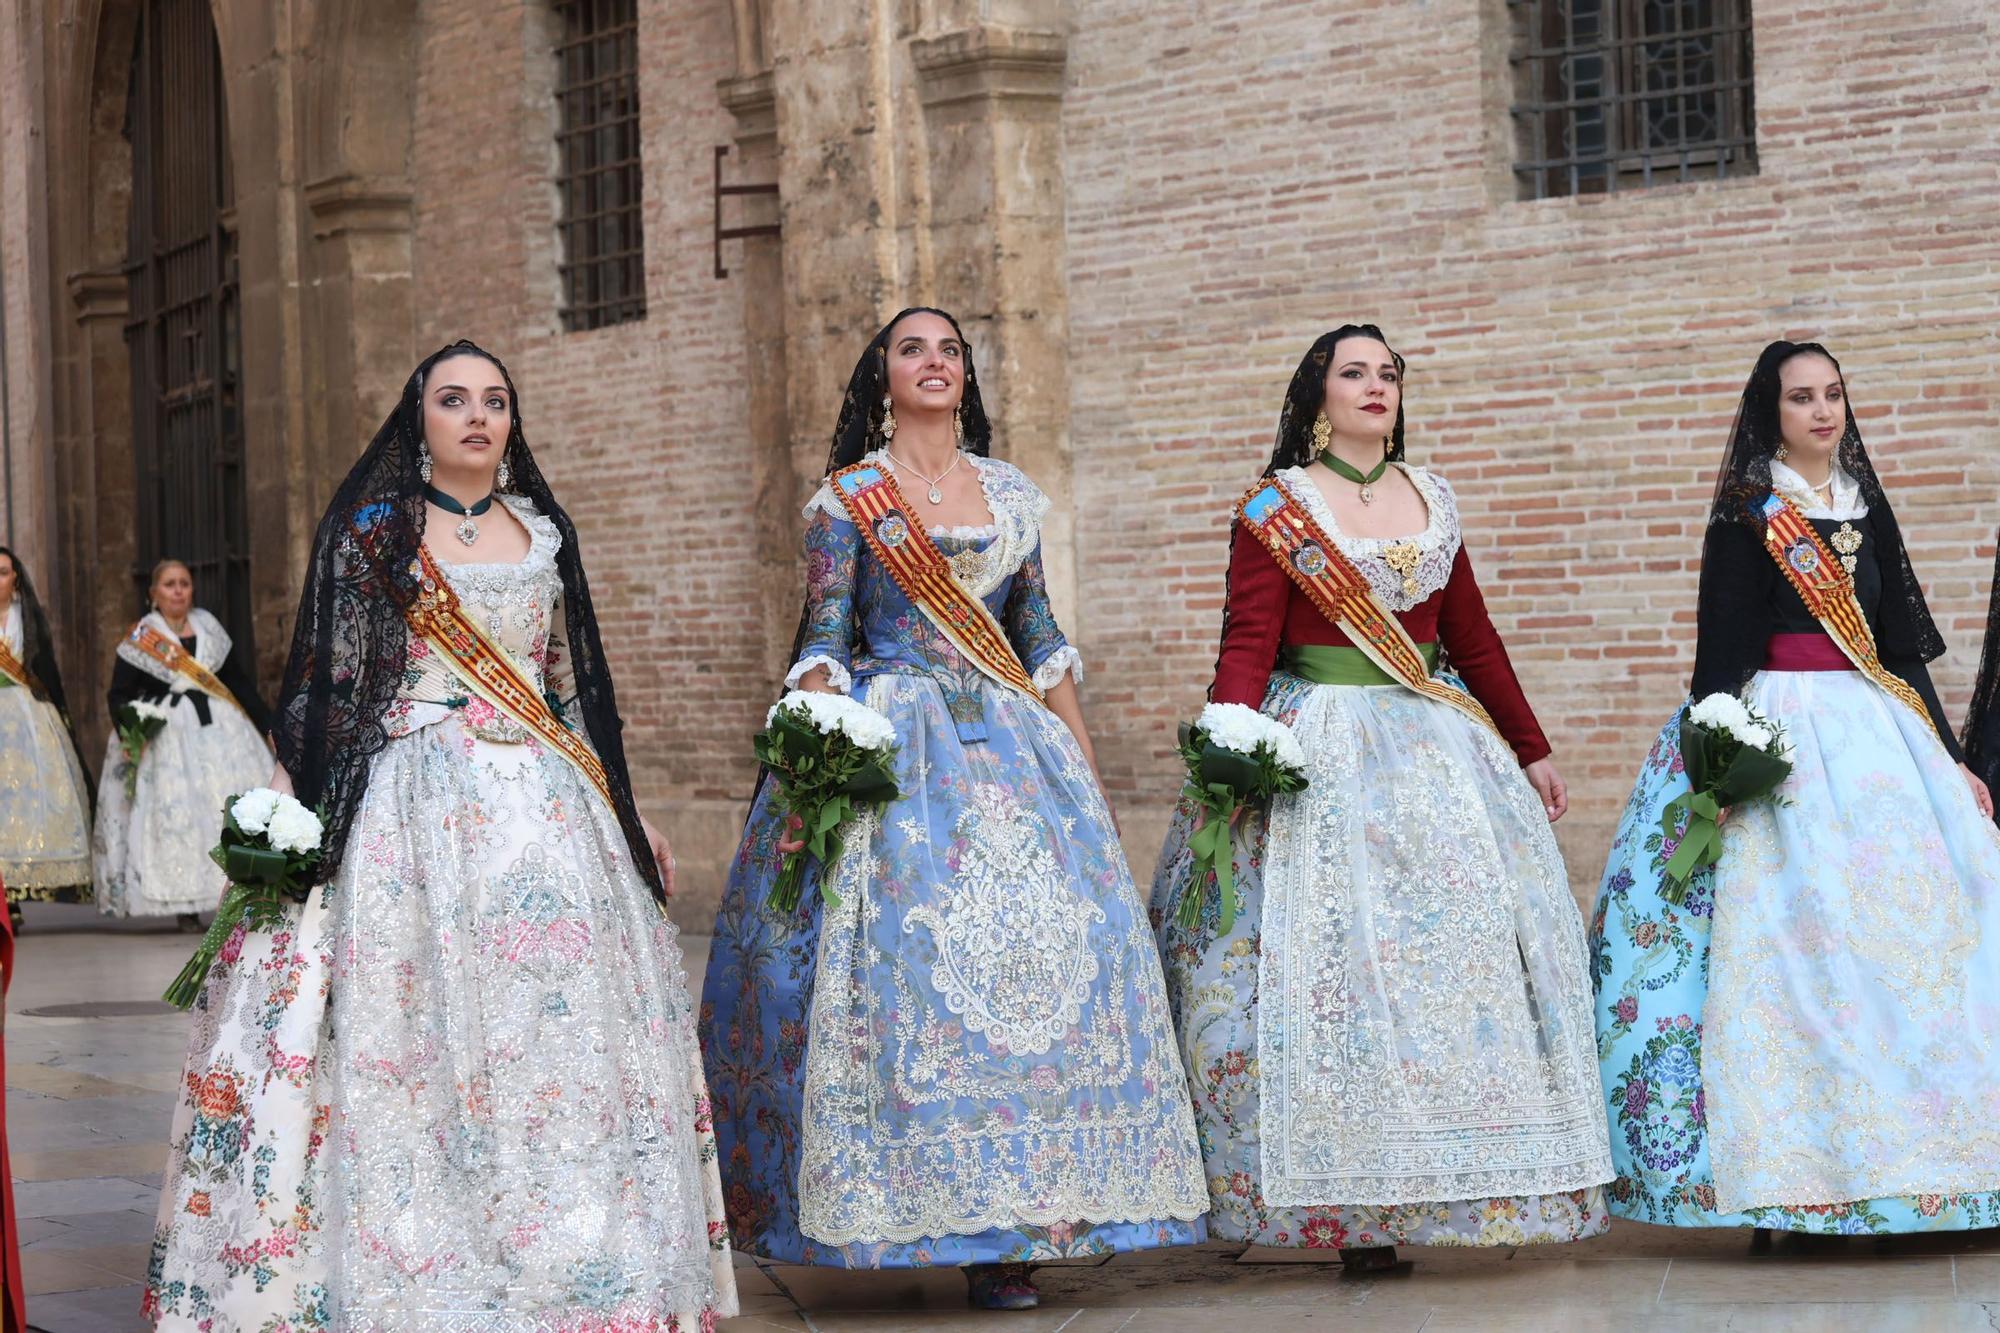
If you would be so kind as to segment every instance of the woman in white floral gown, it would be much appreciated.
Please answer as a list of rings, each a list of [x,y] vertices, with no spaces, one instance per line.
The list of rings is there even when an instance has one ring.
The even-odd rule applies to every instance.
[[[317,1329],[471,1333],[707,1329],[736,1308],[706,1094],[677,937],[661,906],[673,873],[666,845],[633,808],[612,695],[574,532],[529,454],[511,382],[496,358],[462,342],[427,359],[321,522],[276,725],[280,776],[326,818],[324,880],[276,931],[237,934],[198,1001],[144,1306],[159,1328],[224,1333]]]

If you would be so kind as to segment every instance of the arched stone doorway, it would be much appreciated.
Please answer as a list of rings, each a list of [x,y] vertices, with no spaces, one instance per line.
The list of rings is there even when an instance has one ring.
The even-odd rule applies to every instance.
[[[207,0],[141,0],[131,57],[125,134],[130,148],[132,179],[125,272],[128,284],[125,336],[131,379],[135,560],[131,568],[135,591],[142,595],[151,566],[162,557],[183,560],[194,575],[201,604],[220,618],[243,653],[255,652],[242,409],[241,328],[226,101],[218,41]]]

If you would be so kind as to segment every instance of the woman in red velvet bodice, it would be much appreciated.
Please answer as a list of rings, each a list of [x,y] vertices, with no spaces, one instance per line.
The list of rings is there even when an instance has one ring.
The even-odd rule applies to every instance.
[[[1304,542],[1279,561],[1247,518],[1233,528],[1225,616],[1210,702],[1255,708],[1288,727],[1305,755],[1307,787],[1241,813],[1231,861],[1240,911],[1226,930],[1211,897],[1193,928],[1179,925],[1179,907],[1196,884],[1187,842],[1195,823],[1194,802],[1184,800],[1162,854],[1152,896],[1210,1181],[1229,1182],[1212,1200],[1210,1235],[1260,1245],[1338,1246],[1357,1269],[1393,1264],[1395,1244],[1503,1245],[1581,1239],[1604,1229],[1601,1185],[1612,1178],[1592,1031],[1583,928],[1550,827],[1567,806],[1562,780],[1488,613],[1463,544],[1455,494],[1444,478],[1403,461],[1402,362],[1371,326],[1348,326],[1320,338],[1293,377],[1266,481],[1291,501],[1279,520]],[[1317,573],[1319,554],[1342,559],[1366,584],[1375,612],[1393,617],[1421,654],[1442,660],[1430,683],[1391,678],[1293,579]],[[1449,691],[1462,688],[1484,706],[1492,727]]]

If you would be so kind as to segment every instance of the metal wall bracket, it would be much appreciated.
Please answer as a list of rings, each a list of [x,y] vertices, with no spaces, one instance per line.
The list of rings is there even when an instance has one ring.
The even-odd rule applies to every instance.
[[[718,279],[728,278],[729,272],[722,260],[722,242],[729,240],[774,236],[779,235],[782,227],[778,224],[727,228],[723,227],[723,201],[725,196],[776,196],[779,192],[778,184],[742,185],[724,185],[723,180],[723,160],[730,152],[729,145],[717,145],[714,150],[714,201],[713,224],[714,276]]]

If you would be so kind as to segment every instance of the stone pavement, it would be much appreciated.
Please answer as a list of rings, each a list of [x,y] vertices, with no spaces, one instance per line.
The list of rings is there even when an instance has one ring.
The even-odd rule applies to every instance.
[[[1045,1306],[1030,1314],[982,1314],[964,1309],[962,1279],[951,1271],[862,1273],[739,1263],[744,1316],[723,1325],[727,1333],[781,1329],[844,1333],[1004,1329],[1011,1333],[1137,1333],[1365,1330],[1369,1333],[1519,1333],[1616,1328],[1622,1333],[1788,1332],[1927,1333],[2000,1329],[2000,1232],[1899,1240],[1837,1239],[1779,1244],[1757,1256],[1742,1233],[1686,1233],[1618,1223],[1608,1237],[1575,1246],[1499,1251],[1411,1250],[1414,1265],[1385,1277],[1346,1281],[1334,1267],[1268,1251],[1239,1258],[1231,1246],[1156,1253],[1040,1270]],[[158,925],[105,922],[84,909],[30,905],[8,1014],[7,1106],[32,1324],[55,1333],[113,1333],[141,1328],[137,1312],[174,1085],[183,1055],[184,1020],[153,1002],[195,942]],[[689,975],[699,978],[707,941],[689,938]]]

